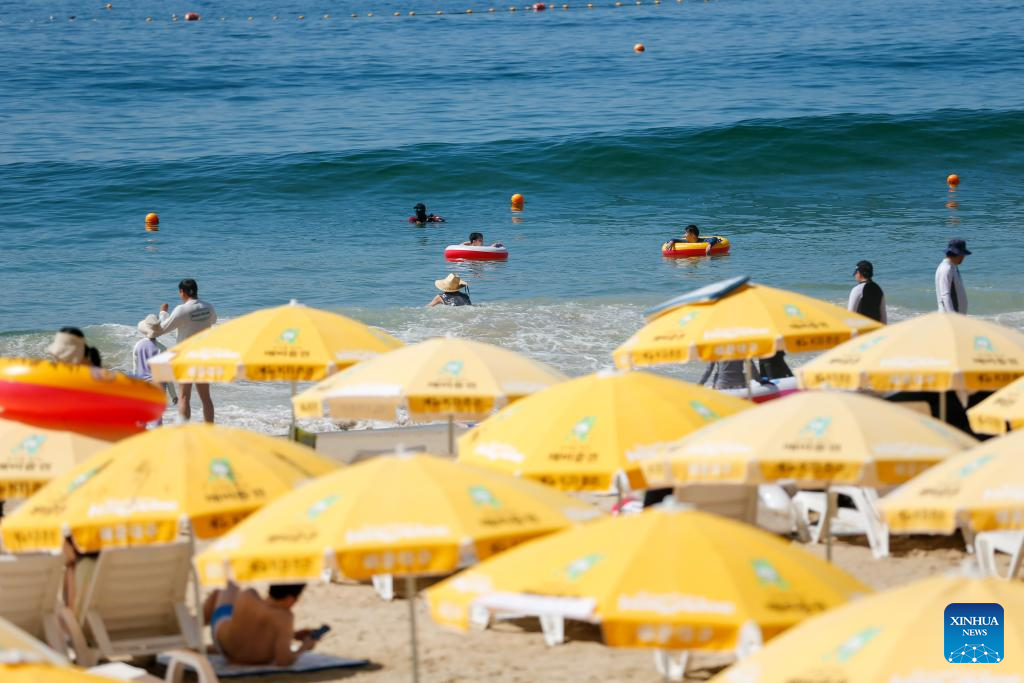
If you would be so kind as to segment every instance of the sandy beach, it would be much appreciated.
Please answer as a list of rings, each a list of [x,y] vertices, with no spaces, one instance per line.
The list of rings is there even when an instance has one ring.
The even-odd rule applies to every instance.
[[[651,651],[607,648],[600,643],[598,629],[584,624],[566,624],[567,643],[547,648],[535,619],[500,623],[488,631],[463,634],[443,629],[431,621],[424,602],[417,602],[422,680],[426,683],[464,683],[488,681],[527,683],[534,681],[575,681],[586,683],[605,681],[659,681]],[[411,680],[407,602],[401,599],[385,603],[370,587],[363,584],[309,585],[297,608],[297,624],[312,626],[327,622],[332,628],[317,650],[352,658],[368,658],[374,666],[353,671],[318,673],[287,677],[296,683],[333,681],[387,683]],[[838,540],[834,548],[835,563],[877,591],[901,585],[935,574],[959,570],[962,561],[967,557],[959,537],[892,537],[892,556],[876,561],[863,540],[853,537]],[[705,680],[731,662],[728,655],[708,654],[693,656],[686,680]],[[824,545],[806,546],[807,550],[824,558]],[[233,679],[257,683],[268,678]]]

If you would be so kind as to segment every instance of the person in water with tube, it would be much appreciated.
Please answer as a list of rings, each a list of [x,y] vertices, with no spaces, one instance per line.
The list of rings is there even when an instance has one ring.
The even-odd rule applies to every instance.
[[[415,214],[414,216],[408,218],[408,222],[420,225],[428,223],[441,223],[446,222],[444,218],[438,215],[432,214],[428,214],[425,204],[421,203],[417,203],[414,208]]]
[[[484,238],[483,233],[477,232],[470,233],[468,241],[464,242],[462,246],[484,246]],[[496,242],[490,246],[496,248],[500,248],[504,246],[501,242]]]
[[[699,228],[695,224],[691,224],[685,227],[683,239],[671,238],[668,243],[672,249],[677,242],[696,243],[702,242],[706,244],[705,254],[710,255],[713,246],[719,243],[719,238],[713,237],[701,238],[699,234]]]
[[[435,281],[435,286],[439,289],[441,293],[433,298],[427,307],[433,307],[442,304],[448,306],[466,306],[473,305],[468,294],[468,284],[452,272],[445,279]],[[467,292],[461,291],[464,287]]]

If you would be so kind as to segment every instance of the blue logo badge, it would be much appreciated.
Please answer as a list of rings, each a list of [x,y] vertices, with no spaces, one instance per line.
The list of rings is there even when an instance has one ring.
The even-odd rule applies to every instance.
[[[952,603],[947,606],[944,613],[944,657],[948,663],[994,663],[1001,662],[1004,656],[1004,611],[1002,606],[996,603]]]

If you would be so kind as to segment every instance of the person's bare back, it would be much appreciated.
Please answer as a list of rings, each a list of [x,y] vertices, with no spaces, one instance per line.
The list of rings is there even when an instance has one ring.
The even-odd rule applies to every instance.
[[[242,664],[289,666],[297,659],[300,653],[311,649],[316,644],[307,631],[294,632],[294,616],[290,610],[297,599],[297,594],[278,597],[263,598],[253,589],[240,590],[233,585],[219,594],[216,599],[218,612],[230,608],[228,612],[211,621],[213,640],[218,649],[232,662]],[[292,642],[297,639],[302,641],[298,650],[292,650]]]

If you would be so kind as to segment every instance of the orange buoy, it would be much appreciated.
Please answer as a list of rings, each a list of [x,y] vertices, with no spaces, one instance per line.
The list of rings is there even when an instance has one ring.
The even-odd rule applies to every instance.
[[[640,53],[645,52],[646,49],[643,43],[638,43],[636,44],[635,44],[633,49],[635,53]]]
[[[947,176],[947,183],[950,188],[956,188],[960,183],[960,177],[956,174],[951,174]]]
[[[533,5],[534,12],[535,11],[542,11],[546,10],[546,6],[545,3],[539,2]]]
[[[157,213],[151,212],[146,215],[145,219],[145,223],[147,227],[153,227],[159,225],[159,217]]]
[[[511,209],[514,211],[522,211],[524,206],[524,198],[522,194],[517,193],[512,195],[511,200]]]
[[[184,15],[185,21],[200,21],[200,15],[195,12],[189,12]]]

